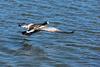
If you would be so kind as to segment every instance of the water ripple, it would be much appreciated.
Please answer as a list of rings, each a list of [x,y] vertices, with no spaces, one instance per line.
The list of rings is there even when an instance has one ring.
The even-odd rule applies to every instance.
[[[100,4],[99,6],[100,1],[98,0],[73,0],[52,0],[54,1],[48,0],[41,1],[43,0],[33,0],[35,1],[29,0],[1,0],[0,3],[0,66],[3,67],[49,67],[94,67],[98,67],[100,66],[99,62],[100,58],[100,45],[99,47],[100,41]],[[73,34],[52,33],[48,32],[44,32],[44,31],[36,33],[30,36],[25,36],[20,33],[24,30],[18,27],[19,22],[20,23],[41,23],[45,21],[49,21],[51,23],[48,25],[56,27],[64,31],[70,31],[75,30],[75,33]]]

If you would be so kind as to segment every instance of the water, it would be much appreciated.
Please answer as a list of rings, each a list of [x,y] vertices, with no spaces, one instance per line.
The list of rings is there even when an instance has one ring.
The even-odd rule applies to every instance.
[[[0,67],[100,67],[100,0],[0,0]],[[30,36],[25,36],[21,34],[21,30],[22,32],[24,30],[18,27],[19,22],[20,23],[32,23],[30,22],[37,23],[41,23],[45,21],[49,21],[50,22],[50,26],[53,26],[60,29],[64,31],[69,31],[76,30],[75,33],[71,34],[54,33],[46,32],[39,32],[34,34]]]

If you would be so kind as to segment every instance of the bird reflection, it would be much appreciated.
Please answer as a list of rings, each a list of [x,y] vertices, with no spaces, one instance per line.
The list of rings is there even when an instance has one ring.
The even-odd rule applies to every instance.
[[[30,44],[26,42],[22,45],[21,50],[31,50],[32,49],[32,45],[30,45]]]
[[[16,56],[19,56],[16,58],[20,58],[18,61],[19,64],[27,65],[26,64],[32,65],[32,67],[33,67],[33,65],[36,67],[40,67],[41,63],[45,61],[46,60],[48,60],[46,53],[47,52],[43,52],[45,51],[41,48],[39,47],[41,46],[35,46],[34,44],[30,44],[30,41],[26,39],[25,38],[23,42],[22,43],[22,44],[21,48],[20,48],[16,50],[17,52],[16,51]],[[30,65],[29,67],[31,67]],[[23,58],[24,58],[24,59],[23,60]],[[34,62],[34,60],[35,60],[35,61]]]
[[[16,55],[31,55],[35,56],[42,57],[46,56],[46,54],[42,48],[39,47],[41,46],[36,46],[32,44],[32,46],[27,39],[23,41],[22,47],[16,50],[16,52],[17,50]]]

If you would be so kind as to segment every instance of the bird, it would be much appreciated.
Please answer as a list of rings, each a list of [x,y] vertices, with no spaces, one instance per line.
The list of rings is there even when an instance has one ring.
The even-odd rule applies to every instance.
[[[47,21],[43,22],[45,23],[40,23],[36,24],[32,23],[26,24],[19,24],[18,26],[26,29],[26,31],[23,31],[22,34],[25,35],[32,35],[30,34],[35,33],[41,31],[56,32],[58,32],[62,33],[60,32],[65,33],[73,33],[75,31],[69,32],[63,32],[63,31],[59,29],[54,27],[49,27],[48,24],[49,26],[49,22]]]

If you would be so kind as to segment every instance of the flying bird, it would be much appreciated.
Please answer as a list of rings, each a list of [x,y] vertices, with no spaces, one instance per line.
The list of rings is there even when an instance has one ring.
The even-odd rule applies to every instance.
[[[63,31],[59,29],[54,27],[49,27],[48,24],[49,26],[49,22],[47,21],[43,22],[45,23],[33,24],[35,23],[25,24],[19,24],[19,27],[25,28],[26,30],[27,31],[23,31],[22,34],[25,35],[29,35],[36,32],[43,31],[54,32],[67,33],[74,33],[74,31],[68,32],[63,32]]]

